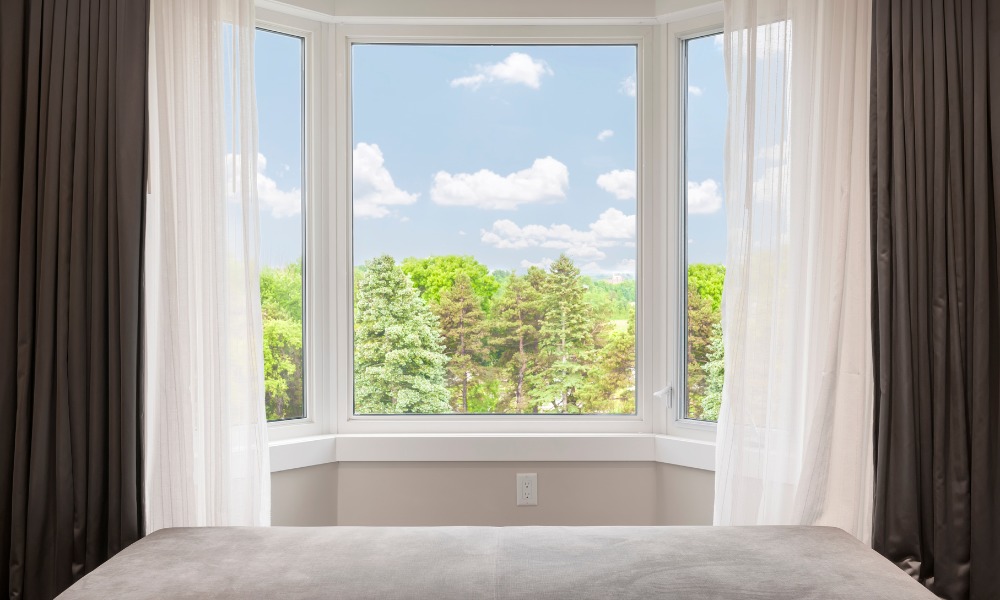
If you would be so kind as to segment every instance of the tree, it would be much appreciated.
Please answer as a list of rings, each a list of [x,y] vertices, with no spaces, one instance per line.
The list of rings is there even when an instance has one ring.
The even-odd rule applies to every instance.
[[[634,309],[627,318],[628,325],[626,331],[614,330],[610,333],[606,342],[599,348],[593,369],[589,372],[588,383],[581,394],[586,412],[611,413],[632,413],[635,409],[635,318]]]
[[[268,420],[279,420],[303,415],[302,282],[302,260],[279,268],[266,267],[261,270],[260,282],[263,334],[265,408]]]
[[[538,408],[529,401],[527,379],[534,371],[541,317],[540,293],[539,288],[544,280],[544,272],[536,268],[534,275],[522,276],[510,275],[493,307],[491,342],[498,352],[498,366],[510,380],[513,396],[513,411],[519,413],[525,413]],[[539,286],[532,286],[531,276]]]
[[[724,380],[724,349],[721,322],[717,322],[713,327],[713,336],[711,340],[704,369],[707,378],[705,395],[702,401],[703,412],[701,418],[712,421],[717,421],[722,402],[722,392]]]
[[[696,291],[701,297],[710,300],[713,311],[719,311],[721,306],[721,299],[723,290],[725,274],[725,267],[720,264],[695,263],[688,266],[688,289]]]
[[[390,256],[384,255],[367,262],[357,285],[355,304],[355,408],[360,413],[441,413],[450,410],[448,402],[449,393],[445,383],[445,367],[448,361],[441,341],[438,319],[417,294],[410,281]]]
[[[587,369],[592,359],[594,324],[590,308],[584,298],[586,290],[581,280],[580,271],[567,256],[561,255],[551,266],[545,282],[543,298],[543,317],[539,335],[540,355],[544,369],[536,379],[539,399],[551,401],[560,412],[580,412],[581,408],[577,403],[577,393],[586,382]]]
[[[687,385],[689,414],[691,418],[700,419],[704,410],[703,399],[706,392],[706,376],[703,366],[707,363],[712,334],[712,328],[718,320],[717,312],[712,310],[712,300],[702,297],[695,289],[688,289],[687,344]]]
[[[459,273],[463,273],[468,276],[475,294],[480,299],[480,305],[483,310],[488,310],[490,301],[500,286],[489,272],[487,267],[471,256],[444,255],[430,257],[422,259],[408,258],[403,261],[402,268],[425,301],[436,303],[440,301],[441,293],[445,290],[452,288]]]
[[[468,412],[469,385],[483,371],[486,349],[483,341],[484,333],[484,313],[480,305],[481,300],[475,295],[470,277],[463,272],[458,272],[455,278],[454,285],[440,294],[440,302],[433,308],[440,321],[446,353],[449,358],[447,369],[448,377],[452,387],[453,406],[462,412]]]

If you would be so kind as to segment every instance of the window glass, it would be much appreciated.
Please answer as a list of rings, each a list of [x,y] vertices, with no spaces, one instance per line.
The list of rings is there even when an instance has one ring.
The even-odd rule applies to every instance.
[[[727,106],[727,95],[722,48],[722,34],[691,39],[685,42],[686,101],[685,106],[685,189],[687,280],[686,300],[687,304],[686,382],[687,398],[684,415],[689,419],[716,421],[719,413],[724,375],[721,323],[721,302],[725,272],[726,238],[726,222],[723,207],[723,155]]]
[[[255,81],[257,93],[259,155],[257,161],[257,182],[259,199],[261,268],[260,282],[263,328],[266,414],[269,422],[306,417],[304,398],[303,310],[303,87],[304,39],[258,28],[255,46]]]
[[[635,414],[637,54],[635,45],[515,46],[357,44],[352,47],[352,112],[354,319],[354,413]]]

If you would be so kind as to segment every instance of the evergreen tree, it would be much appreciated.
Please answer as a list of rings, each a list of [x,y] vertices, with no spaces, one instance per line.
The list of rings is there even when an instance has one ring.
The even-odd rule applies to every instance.
[[[441,293],[439,302],[434,309],[440,321],[446,353],[449,358],[447,369],[448,377],[452,390],[453,407],[462,412],[468,412],[469,402],[469,385],[482,373],[486,351],[484,340],[484,313],[480,305],[480,300],[474,292],[470,277],[460,271],[455,277],[454,285]]]
[[[537,406],[529,400],[527,376],[534,374],[540,324],[542,314],[539,289],[532,284],[528,276],[510,275],[493,307],[492,340],[494,346],[498,351],[498,365],[511,384],[513,399],[513,411],[517,413],[537,411]],[[535,278],[540,288],[545,272],[535,268]]]
[[[580,271],[567,256],[561,255],[551,266],[545,283],[543,304],[544,314],[539,334],[540,350],[544,370],[536,379],[539,400],[552,402],[560,412],[580,412],[581,407],[577,402],[577,393],[586,382],[587,369],[592,359],[594,344],[594,325],[590,307],[584,298],[586,289],[581,280]]]
[[[444,353],[437,318],[417,294],[410,281],[390,256],[384,255],[366,262],[356,288],[354,333],[355,339],[355,410],[361,413],[437,413],[449,411],[448,390],[445,383],[445,368],[448,358]]]
[[[635,316],[633,308],[627,319],[628,325],[626,330],[613,330],[606,341],[599,349],[594,367],[589,374],[588,383],[581,394],[585,411],[589,413],[632,413],[635,409]]]

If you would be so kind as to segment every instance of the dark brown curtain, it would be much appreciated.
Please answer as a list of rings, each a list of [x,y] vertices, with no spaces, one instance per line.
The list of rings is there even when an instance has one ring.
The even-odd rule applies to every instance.
[[[49,599],[141,536],[140,383],[141,280],[146,142],[146,56],[148,0],[0,0],[0,587],[12,598]]]
[[[876,378],[874,547],[941,597],[955,599],[1000,600],[1000,296],[998,258],[1000,175],[1000,0],[874,0],[871,94],[871,147],[874,352]]]

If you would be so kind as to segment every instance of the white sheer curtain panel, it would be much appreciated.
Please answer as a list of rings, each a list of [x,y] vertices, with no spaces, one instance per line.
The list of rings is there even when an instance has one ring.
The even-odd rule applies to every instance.
[[[270,480],[263,384],[262,332],[259,293],[256,170],[257,143],[253,63],[255,24],[253,0],[151,0],[149,75],[150,170],[145,277],[146,316],[145,505],[147,532],[175,526],[268,525],[270,520]]]
[[[872,401],[868,165],[868,119],[871,0],[726,0],[725,5],[724,47],[729,95],[725,174],[728,250],[723,309],[725,383],[718,431],[714,522],[719,525],[782,524],[833,525],[870,542],[872,499]]]

